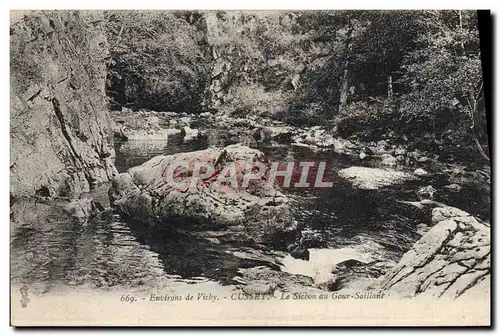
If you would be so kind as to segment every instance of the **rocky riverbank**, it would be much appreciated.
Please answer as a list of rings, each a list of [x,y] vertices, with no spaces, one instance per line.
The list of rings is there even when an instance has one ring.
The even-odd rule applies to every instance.
[[[417,176],[445,175],[449,182],[448,190],[458,190],[464,186],[479,185],[490,186],[490,166],[472,166],[463,162],[443,162],[438,159],[439,155],[417,149],[410,150],[408,146],[391,144],[389,140],[365,141],[356,138],[346,139],[334,136],[334,131],[328,132],[325,128],[318,126],[301,128],[293,127],[272,119],[259,117],[234,118],[221,113],[206,112],[199,114],[194,114],[167,112],[143,111],[134,112],[128,109],[120,112],[116,111],[111,114],[114,121],[115,139],[121,140],[132,139],[140,140],[157,139],[167,139],[170,134],[181,134],[186,142],[196,139],[206,141],[208,146],[216,146],[221,147],[238,143],[254,148],[263,147],[289,145],[304,147],[319,151],[332,150],[336,153],[350,157],[354,162],[374,162],[382,168],[396,168],[405,170]]]
[[[251,278],[251,283],[264,293],[281,286],[276,284],[269,272],[276,275],[290,272],[304,278],[291,277],[288,284],[299,284],[303,286],[338,291],[363,290],[373,288],[378,283],[374,280],[396,271],[398,261],[376,253],[377,246],[361,244],[346,255],[344,250],[321,249],[323,236],[313,231],[303,230],[295,237],[302,249],[300,253],[294,252],[296,242],[286,248],[291,254],[263,250],[254,246],[245,252],[238,248],[226,248],[235,256],[245,259],[245,263],[260,263],[256,268],[242,268],[237,282],[244,287]],[[134,186],[130,190],[121,186],[111,190],[112,195],[118,190],[128,190],[124,194],[120,194],[118,207],[124,206],[123,211],[129,215],[141,217],[146,213],[146,221],[156,221],[161,217],[164,223],[176,218],[194,218],[196,223],[200,218],[214,218],[218,216],[209,206],[194,214],[189,209],[197,202],[188,203],[181,214],[168,204],[178,196],[167,198],[166,207],[169,211],[161,212],[161,205],[156,212],[149,209],[150,199],[152,189],[147,186],[154,185],[149,178],[142,182],[140,176],[146,171],[150,171],[152,166],[160,167],[162,161],[172,162],[173,157],[162,157],[152,160],[137,169],[131,169],[127,174],[131,176],[139,176],[136,182],[140,185],[139,189]],[[392,170],[391,167],[382,168],[352,167],[339,171],[339,176],[351,181],[358,189],[375,190],[410,180],[422,178],[420,174]],[[455,214],[471,216],[464,212],[459,212],[443,204],[429,200],[433,198],[435,190],[431,192],[430,187],[419,190],[417,194],[422,201],[400,201],[409,205],[408,211],[420,211],[424,208],[429,208],[429,214],[434,206],[432,221],[422,223],[413,229],[423,235],[437,222],[440,214],[451,212]],[[196,235],[216,244],[246,240],[241,236],[229,239],[235,232],[229,234],[226,229],[212,229],[204,231],[197,230]],[[191,153],[184,153],[180,156],[188,158],[202,158],[209,152],[202,151]],[[326,264],[317,257],[324,253],[331,254],[334,261]],[[208,155],[210,162],[215,161],[220,152],[214,152]],[[242,151],[241,145],[229,146],[230,150]],[[257,279],[257,274],[266,274],[266,280]],[[251,148],[245,148],[243,152],[256,154]],[[311,244],[305,243],[308,237],[314,237]],[[433,232],[441,230],[441,225],[437,225]],[[298,260],[307,253],[306,260]],[[159,199],[166,198],[162,191]],[[114,180],[119,181],[124,176],[119,176]],[[184,201],[185,196],[181,194],[180,199]],[[147,196],[137,196],[144,192]],[[481,221],[472,216],[473,221]],[[423,243],[418,241],[415,246]],[[398,293],[404,292],[398,288]]]
[[[477,219],[467,213],[453,207],[437,207],[432,210],[433,215],[431,227],[427,233],[407,252],[395,267],[380,279],[376,287],[386,291],[393,296],[402,297],[430,296],[436,298],[457,298],[468,295],[476,299],[480,297],[488,298],[490,289],[491,267],[490,224]]]
[[[113,119],[121,122],[122,131],[115,132],[115,139],[122,142],[128,134],[133,139],[144,139],[129,141],[130,146],[139,146],[152,136],[146,134],[151,128],[168,144],[168,134],[176,134],[182,138],[185,146],[198,142],[208,146],[222,147],[239,143],[254,148],[276,148],[290,146],[307,149],[317,152],[332,152],[347,157],[354,164],[352,169],[346,172],[349,177],[356,177],[355,183],[359,182],[361,174],[373,176],[376,170],[366,168],[380,168],[378,176],[383,172],[385,182],[387,177],[394,181],[415,180],[429,181],[427,190],[423,190],[425,194],[436,187],[435,183],[444,184],[445,203],[455,195],[467,190],[472,191],[471,198],[463,201],[459,206],[464,207],[475,215],[481,213],[487,217],[490,189],[490,166],[461,161],[453,162],[442,162],[437,154],[416,149],[410,150],[408,146],[392,144],[389,140],[363,141],[357,138],[344,139],[334,136],[336,130],[328,131],[318,126],[301,128],[293,127],[269,118],[258,117],[233,118],[221,113],[206,112],[199,114],[194,114],[167,112],[143,111],[136,112],[126,109],[124,111],[112,113]],[[144,118],[154,120],[157,126],[148,128],[142,127],[140,121]],[[473,208],[481,207],[477,213]],[[356,173],[354,167],[361,167]]]

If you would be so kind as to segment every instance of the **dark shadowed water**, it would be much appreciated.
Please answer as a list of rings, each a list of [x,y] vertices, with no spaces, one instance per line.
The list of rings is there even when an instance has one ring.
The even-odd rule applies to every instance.
[[[252,266],[242,264],[241,260],[225,252],[230,246],[216,245],[188,234],[168,229],[168,223],[162,228],[146,227],[142,224],[127,222],[109,210],[83,226],[71,220],[59,209],[38,204],[30,208],[37,213],[43,213],[42,219],[28,220],[12,228],[11,247],[11,277],[14,282],[43,284],[42,291],[49,291],[58,284],[107,288],[117,286],[131,287],[156,284],[163,281],[196,281],[202,277],[226,283],[236,274],[239,267]],[[485,195],[478,195],[479,191],[464,189],[459,193],[451,193],[441,187],[448,183],[439,176],[424,178],[393,187],[376,190],[359,190],[352,187],[350,183],[339,178],[337,173],[340,169],[356,165],[376,165],[376,162],[357,162],[329,151],[317,152],[302,147],[282,146],[261,149],[273,160],[323,161],[327,162],[325,178],[334,182],[334,187],[322,190],[306,189],[285,189],[293,200],[293,213],[300,224],[322,232],[329,248],[339,248],[369,240],[376,242],[384,249],[380,253],[393,261],[399,259],[419,237],[416,228],[419,223],[429,222],[430,212],[419,211],[397,200],[417,201],[416,191],[421,187],[431,184],[438,190],[436,200],[461,208],[472,213],[487,217],[489,205],[481,203]],[[116,165],[120,173],[155,156],[202,149],[208,146],[202,141],[183,142],[181,136],[172,136],[166,141],[130,141],[117,145]],[[106,198],[107,185],[94,192],[92,196],[98,199]]]

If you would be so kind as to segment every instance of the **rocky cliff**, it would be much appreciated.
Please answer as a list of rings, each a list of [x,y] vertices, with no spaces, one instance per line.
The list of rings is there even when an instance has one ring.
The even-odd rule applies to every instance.
[[[11,194],[15,196],[27,196],[35,194],[46,196],[58,195],[73,196],[91,189],[93,185],[111,179],[116,172],[113,161],[114,155],[105,98],[106,61],[108,53],[102,13],[98,11],[11,11],[10,42],[11,58],[10,62],[11,136],[10,174],[11,180]]]
[[[224,103],[231,101],[230,87],[241,75],[245,75],[245,58],[237,43],[227,43],[224,38],[226,34],[221,24],[221,19],[218,17],[223,14],[216,12],[206,12],[204,16],[206,38],[212,52],[210,61],[211,71],[209,85],[206,91],[206,100],[205,104],[213,108],[220,108]],[[241,22],[241,17],[240,13],[235,11],[226,13],[226,25],[236,25]],[[235,31],[240,39],[241,31]]]

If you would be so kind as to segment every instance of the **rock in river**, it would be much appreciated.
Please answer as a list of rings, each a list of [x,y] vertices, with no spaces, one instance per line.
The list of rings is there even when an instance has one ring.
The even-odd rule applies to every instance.
[[[410,174],[403,172],[387,169],[360,167],[348,167],[350,168],[343,169],[338,172],[339,176],[350,181],[356,187],[362,189],[373,190],[403,182],[415,178]]]
[[[426,176],[428,175],[428,171],[427,173],[424,169],[421,168],[419,168],[415,170],[414,173],[415,175],[420,176]]]
[[[489,296],[491,270],[490,265],[490,225],[466,213],[454,208],[443,208],[438,211],[435,207],[435,211],[446,215],[416,243],[410,251],[405,254],[398,264],[381,279],[379,287],[387,291],[392,295],[400,297],[428,296],[435,297],[458,298],[469,292],[474,293],[474,298],[478,300],[478,295]]]
[[[424,200],[426,199],[430,200],[434,199],[435,195],[435,194],[437,191],[432,185],[428,185],[428,186],[420,188],[416,193],[420,200]]]
[[[397,159],[391,155],[389,154],[383,154],[381,157],[382,161],[381,162],[382,165],[387,166],[396,166],[397,164]]]
[[[64,208],[65,210],[81,223],[85,222],[91,217],[104,210],[103,206],[100,203],[89,198],[81,198],[83,199],[74,200],[66,205]]]
[[[181,134],[184,136],[183,141],[190,141],[197,138],[198,137],[200,133],[199,133],[198,129],[193,129],[188,126],[184,126],[181,132]]]
[[[115,139],[123,141],[130,140],[167,140],[168,136],[171,135],[181,133],[181,129],[171,128],[165,128],[166,126],[172,120],[167,120],[165,117],[153,111],[149,112],[130,112],[125,114],[121,112],[114,111],[110,114],[113,120],[113,128]]]
[[[294,241],[296,237],[296,224],[291,215],[288,198],[275,187],[268,183],[262,178],[251,180],[247,187],[215,183],[222,173],[226,177],[224,169],[228,164],[235,163],[237,180],[242,181],[244,163],[255,163],[266,164],[266,159],[261,151],[237,144],[220,149],[215,148],[166,156],[157,156],[140,166],[132,168],[114,178],[109,193],[111,204],[124,214],[136,220],[161,225],[178,225],[182,223],[182,229],[187,230],[205,229],[226,231],[229,240],[240,241],[251,241],[264,244],[276,248],[285,248],[286,244]],[[192,178],[195,164],[210,164],[215,167],[213,174],[192,184],[188,182],[175,185],[167,181],[167,175],[172,166],[181,161],[185,163],[185,167],[180,167],[174,170],[174,178]]]

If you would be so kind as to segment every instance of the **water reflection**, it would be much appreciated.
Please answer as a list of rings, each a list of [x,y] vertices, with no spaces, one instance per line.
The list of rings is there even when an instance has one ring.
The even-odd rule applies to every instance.
[[[124,142],[120,142],[115,144],[116,157],[115,164],[119,172],[123,172],[132,167],[140,165],[155,156],[173,154],[181,152],[185,152],[194,151],[208,147],[206,140],[202,138],[184,142],[183,137],[179,134],[170,135],[167,140],[131,140]]]
[[[139,243],[126,224],[117,216],[107,212],[83,226],[67,217],[60,207],[52,206],[48,209],[39,205],[33,205],[32,211],[39,215],[33,217],[33,221],[26,221],[20,226],[12,230],[11,241],[11,267],[12,281],[20,283],[44,283],[49,285],[45,290],[50,290],[50,285],[62,284],[71,285],[88,285],[92,287],[108,287],[116,285],[134,286],[143,284],[149,279],[164,275],[163,266],[158,260],[157,254],[150,251],[148,247]]]

